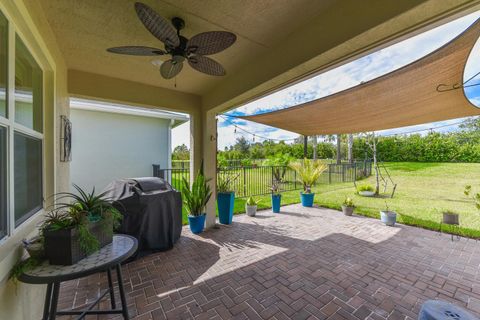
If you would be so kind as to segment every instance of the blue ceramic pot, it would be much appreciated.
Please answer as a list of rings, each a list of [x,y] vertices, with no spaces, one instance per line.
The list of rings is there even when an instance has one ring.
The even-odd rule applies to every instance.
[[[232,222],[234,205],[235,193],[233,192],[227,192],[223,193],[218,193],[217,196],[217,204],[218,208],[219,222],[222,224],[231,224]]]
[[[280,211],[281,199],[281,195],[279,194],[272,194],[271,198],[272,206],[272,211],[275,213],[279,213]]]
[[[302,206],[307,207],[312,207],[313,205],[315,193],[301,193],[301,200]]]
[[[189,224],[192,233],[197,234],[203,232],[205,224],[205,220],[206,214],[202,214],[204,215],[196,216],[188,216]]]
[[[391,211],[380,211],[381,221],[386,224],[384,225],[390,226],[394,226],[396,222],[396,218],[397,214],[395,212]]]

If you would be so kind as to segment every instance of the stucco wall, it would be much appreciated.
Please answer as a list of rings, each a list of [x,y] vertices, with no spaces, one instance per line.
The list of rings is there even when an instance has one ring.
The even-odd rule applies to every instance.
[[[52,32],[38,7],[38,0],[6,0],[0,2],[0,9],[10,22],[15,26],[15,30],[22,38],[44,70],[44,82],[45,88],[44,109],[44,185],[47,202],[45,206],[49,205],[49,196],[56,191],[65,191],[69,184],[69,163],[61,163],[58,158],[59,138],[58,128],[60,115],[69,115],[67,86],[67,72],[65,64],[56,43]],[[36,233],[36,227],[43,217],[42,211],[24,223],[11,234],[9,238],[3,239],[0,245],[0,319],[17,320],[36,319],[41,317],[46,286],[40,285],[15,284],[7,278],[14,263],[24,254],[20,244],[21,239],[30,237]]]
[[[170,137],[169,128],[170,120],[140,116],[128,115],[76,109],[71,109],[72,133],[72,143],[71,182],[89,191],[95,186],[96,190],[102,190],[114,179],[151,176],[152,172],[152,164],[159,164],[163,168],[167,167],[170,154]]]

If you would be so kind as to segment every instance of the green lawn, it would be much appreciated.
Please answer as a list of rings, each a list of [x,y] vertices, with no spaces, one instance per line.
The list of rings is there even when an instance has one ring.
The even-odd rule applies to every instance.
[[[411,225],[415,225],[434,230],[439,230],[441,218],[441,211],[447,209],[460,213],[460,234],[471,237],[480,238],[480,213],[473,204],[463,193],[464,186],[468,184],[472,185],[474,189],[480,189],[480,164],[426,163],[390,163],[386,165],[393,179],[398,185],[394,198],[367,198],[356,195],[353,183],[322,184],[315,187],[315,203],[324,207],[339,209],[346,195],[352,197],[357,207],[355,212],[367,216],[378,218],[380,209],[384,209],[386,200],[389,208],[400,214],[397,221]],[[299,191],[291,191],[282,194],[282,205],[290,204],[299,202]],[[235,199],[235,213],[243,213],[246,199]],[[261,200],[259,208],[270,208],[270,195],[255,197]],[[369,183],[373,185],[374,178],[373,176],[360,183]],[[187,223],[186,213],[184,213],[184,223]],[[387,190],[388,195],[391,191],[391,185]],[[452,231],[447,228],[443,226],[444,231]]]

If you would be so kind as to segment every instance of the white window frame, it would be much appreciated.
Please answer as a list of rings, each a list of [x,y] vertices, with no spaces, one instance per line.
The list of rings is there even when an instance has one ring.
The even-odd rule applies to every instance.
[[[18,231],[30,224],[31,220],[39,214],[44,212],[45,200],[46,179],[45,168],[45,141],[44,137],[45,129],[46,75],[45,69],[35,52],[16,27],[12,21],[4,12],[0,12],[6,17],[8,34],[7,39],[7,104],[7,118],[0,116],[0,125],[6,128],[7,142],[6,144],[7,154],[7,229],[6,236],[0,239],[0,245],[4,243]],[[35,138],[41,140],[42,152],[42,201],[41,208],[37,211],[33,213],[15,228],[14,174],[15,170],[14,157],[14,136],[15,132],[21,133],[29,137]],[[17,35],[42,71],[42,128],[41,133],[15,122],[15,75],[16,41]]]

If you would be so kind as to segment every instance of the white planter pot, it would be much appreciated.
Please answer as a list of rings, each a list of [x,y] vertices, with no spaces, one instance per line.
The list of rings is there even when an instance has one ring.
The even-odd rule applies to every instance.
[[[253,217],[256,215],[257,210],[257,206],[252,206],[246,205],[245,207],[247,215]]]
[[[359,191],[359,195],[361,196],[368,197],[373,197],[375,194],[375,192],[371,191]]]
[[[388,226],[394,226],[396,222],[396,218],[397,216],[396,212],[392,211],[380,211],[380,218],[383,223]]]

